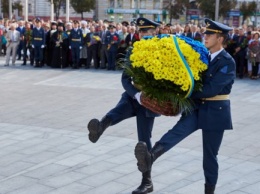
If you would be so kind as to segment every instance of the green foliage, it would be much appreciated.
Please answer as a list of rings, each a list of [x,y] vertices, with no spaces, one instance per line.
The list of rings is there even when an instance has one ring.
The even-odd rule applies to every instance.
[[[46,0],[51,3],[51,1],[53,1],[54,7],[54,9],[56,20],[59,19],[60,12],[62,4],[65,4],[66,2],[66,0]]]
[[[252,2],[243,2],[240,7],[240,9],[239,9],[243,16],[243,21],[247,19],[249,16],[253,15],[256,10],[257,6],[256,2],[254,1]]]
[[[11,0],[2,0],[2,11],[4,18],[9,18],[9,1]],[[15,2],[13,3],[12,4],[12,10],[18,9],[19,15],[22,11],[23,7],[21,3],[22,2]]]
[[[71,3],[71,5],[75,11],[77,13],[81,14],[82,19],[83,17],[83,12],[88,12],[94,9],[95,8],[96,0],[71,0],[70,5]]]
[[[189,0],[175,0],[173,4],[172,1],[169,1],[168,5],[164,8],[169,11],[170,21],[173,19],[179,19],[181,14],[182,16],[185,12],[186,8],[190,7],[189,6]]]
[[[215,15],[215,12],[216,0],[198,0],[196,1],[199,9],[209,18],[214,19]],[[237,0],[220,0],[219,5],[219,16],[224,16],[224,18],[227,14],[227,12],[235,8],[236,4],[237,4]]]

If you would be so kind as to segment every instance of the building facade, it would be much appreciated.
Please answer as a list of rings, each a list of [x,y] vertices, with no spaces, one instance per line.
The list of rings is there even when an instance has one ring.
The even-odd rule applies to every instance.
[[[144,17],[157,21],[161,21],[163,16],[165,13],[163,9],[163,0],[96,0],[95,18],[98,19],[104,20],[105,19],[112,21],[118,22],[125,21],[123,20],[131,21],[139,17]]]
[[[50,20],[51,10],[51,3],[47,0],[28,0],[28,18],[30,19],[34,19],[35,17],[39,17],[42,19],[46,20]],[[59,15],[59,18],[65,21],[66,17],[66,4],[64,3],[61,7]],[[81,19],[81,15],[74,12],[76,11],[70,6],[70,20],[79,19]],[[93,17],[93,13],[95,12],[91,11],[93,12],[85,12],[83,15],[83,19],[88,20],[92,19]],[[25,1],[23,0],[15,0],[17,1],[15,2],[20,2],[22,5],[24,9],[25,6]],[[22,15],[18,15],[18,17],[24,18],[24,16]],[[17,15],[17,12],[14,10],[15,15]],[[56,16],[54,12],[54,19],[56,19],[55,16]],[[24,12],[25,11],[21,12],[24,13]]]

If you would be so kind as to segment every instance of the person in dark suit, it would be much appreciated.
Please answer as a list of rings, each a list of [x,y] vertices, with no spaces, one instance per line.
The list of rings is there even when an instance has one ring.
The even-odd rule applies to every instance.
[[[139,36],[136,32],[136,28],[135,26],[131,26],[130,29],[130,33],[126,36],[125,41],[125,42],[127,46],[128,47],[133,45],[134,43],[135,42],[139,40]]]
[[[150,137],[151,139],[153,125],[154,123],[154,118],[159,115],[149,110],[140,104],[140,90],[133,85],[132,78],[123,71],[121,80],[123,87],[125,90],[116,106],[107,113],[100,121],[97,119],[92,119],[88,124],[89,136],[89,140],[94,143],[96,143],[105,130],[110,126],[112,126],[124,120],[132,117],[136,117],[137,125],[138,140],[146,142],[149,150],[152,147]],[[145,35],[150,36],[155,32],[156,28],[159,24],[149,20],[145,18],[138,18],[137,23],[141,36]],[[142,180],[141,185],[131,193],[135,194],[142,194],[153,191],[153,186],[151,178],[151,171],[142,173]]]
[[[232,120],[231,115],[229,95],[236,76],[235,69],[236,67],[234,59],[225,51],[222,45],[228,35],[229,27],[220,23],[207,19],[204,20],[207,25],[204,37],[205,37],[205,45],[210,51],[211,60],[209,63],[208,68],[203,78],[203,86],[202,91],[193,92],[190,98],[194,101],[194,109],[190,112],[183,112],[180,119],[174,127],[162,136],[160,140],[156,142],[154,146],[150,151],[145,142],[138,142],[135,148],[135,154],[137,161],[137,165],[139,170],[144,173],[150,170],[155,160],[163,154],[168,151],[188,136],[199,129],[202,129],[203,149],[203,167],[205,179],[205,194],[214,194],[215,187],[218,179],[218,163],[217,156],[223,137],[225,130],[232,129]]]
[[[236,62],[237,68],[237,72],[239,76],[240,79],[243,79],[245,67],[246,65],[246,50],[248,42],[247,38],[244,33],[244,31],[241,27],[239,30],[239,35],[233,38],[233,39],[235,43],[235,52],[234,57]]]
[[[95,32],[95,27],[93,26],[90,27],[90,31],[91,32],[87,33],[85,40],[86,38],[87,48],[87,62],[86,66],[87,70],[89,67],[90,69],[92,58],[94,62],[94,68],[97,69],[99,68],[98,55],[99,44],[101,39],[98,32]]]
[[[22,55],[21,51],[23,50],[24,42],[24,40],[22,38],[25,32],[24,21],[20,20],[18,23],[18,27],[15,29],[20,32],[21,39],[20,40],[17,50],[18,60],[20,60]]]

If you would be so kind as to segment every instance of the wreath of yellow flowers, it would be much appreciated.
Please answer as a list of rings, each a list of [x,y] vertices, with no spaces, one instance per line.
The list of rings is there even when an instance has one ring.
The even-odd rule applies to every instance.
[[[199,91],[202,87],[202,76],[207,68],[208,60],[208,51],[202,43],[183,36],[167,35],[160,35],[155,37],[148,37],[134,43],[133,47],[129,53],[130,55],[129,59],[125,62],[126,71],[133,79],[135,83],[142,91],[144,95],[154,101],[156,101],[160,104],[171,104],[174,109],[176,106],[178,110],[183,111],[192,110],[192,100],[189,98],[193,91]]]
[[[180,65],[182,62],[178,55],[179,55],[175,46],[173,43],[172,36],[168,37],[162,37],[164,38],[155,37],[147,40],[143,39],[135,43],[130,57],[131,63],[134,68],[143,67],[145,71],[153,74],[156,80],[168,80],[179,86],[183,91],[187,91],[190,86],[188,79],[188,75],[185,70],[184,66]],[[200,60],[200,54],[193,49],[191,45],[187,44],[183,39],[177,39],[178,43],[183,54],[192,72],[195,81],[200,79],[199,74],[207,69],[207,64]]]

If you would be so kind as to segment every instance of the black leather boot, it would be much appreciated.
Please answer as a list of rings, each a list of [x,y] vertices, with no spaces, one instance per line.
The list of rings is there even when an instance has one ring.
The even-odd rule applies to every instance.
[[[211,185],[205,184],[205,194],[214,194],[215,188],[216,187]]]
[[[97,142],[99,138],[105,130],[107,128],[111,125],[112,122],[111,119],[106,116],[105,117],[104,116],[100,122],[98,119],[94,119],[90,120],[90,122],[88,124],[89,136],[89,140],[93,143]]]
[[[152,148],[150,152],[148,151],[147,146],[145,142],[138,142],[135,148],[135,156],[137,160],[137,164],[139,171],[143,172],[143,173],[151,170],[151,167],[154,161],[159,157],[165,152],[163,146],[159,145],[161,144],[156,143],[153,148]]]
[[[133,194],[145,194],[149,193],[153,191],[153,184],[151,178],[151,172],[150,170],[144,173],[142,173],[142,181],[140,186],[131,193]]]

